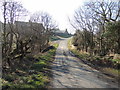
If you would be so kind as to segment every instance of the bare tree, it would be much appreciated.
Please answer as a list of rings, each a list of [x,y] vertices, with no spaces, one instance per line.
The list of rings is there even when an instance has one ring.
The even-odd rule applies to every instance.
[[[24,9],[21,3],[13,1],[3,1],[3,12],[4,22],[3,37],[4,38],[3,41],[3,48],[2,52],[3,56],[3,59],[7,60],[7,61],[10,67],[11,63],[11,59],[14,57],[13,53],[14,49],[13,48],[13,44],[15,43],[15,39],[18,40],[17,37],[18,39],[18,35],[16,31],[14,26],[14,22],[19,19],[19,17],[25,16],[26,12],[27,13],[26,9]],[[17,42],[16,45],[17,47]]]
[[[104,1],[89,2],[85,3],[85,5],[84,6],[79,8],[79,9],[75,11],[74,18],[73,22],[71,22],[72,25],[75,29],[83,31],[83,32],[86,32],[86,31],[90,33],[90,38],[88,34],[87,35],[86,37],[86,34],[86,33],[83,33],[83,34],[85,37],[82,37],[85,43],[84,44],[86,47],[87,48],[87,41],[86,43],[87,39],[90,44],[89,45],[90,50],[90,54],[94,52],[93,51],[96,43],[96,47],[100,46],[99,47],[99,51],[103,56],[103,54],[105,55],[108,50],[108,38],[105,38],[104,35],[106,33],[106,29],[107,23],[112,22],[116,22],[120,20],[120,5],[120,1],[115,2],[111,1],[106,1],[102,0]],[[96,38],[98,39],[97,44],[95,40],[96,40]],[[79,38],[81,34],[80,35],[76,34]],[[89,38],[91,39],[89,41],[88,37]],[[69,21],[71,21],[70,19]],[[94,36],[98,36],[96,37]],[[87,51],[87,49],[85,50]]]
[[[106,50],[104,49],[107,48],[108,45],[106,43],[108,42],[104,42],[108,40],[103,37],[103,33],[105,33],[105,31],[106,23],[111,22],[115,22],[119,20],[120,20],[119,16],[120,18],[120,1],[115,1],[109,0],[111,1],[104,1],[100,2],[100,1],[95,2],[91,2],[87,3],[86,4],[85,6],[92,12],[94,12],[94,15],[92,15],[92,19],[93,18],[97,21],[99,26],[98,29],[99,27],[99,31],[100,33],[101,31],[99,40],[100,42],[100,46],[99,44],[100,48],[100,52],[102,53],[105,53]]]
[[[106,20],[104,21],[107,22],[114,21],[112,22],[119,20],[120,20],[119,16],[120,18],[120,1],[115,1],[109,0],[111,1],[103,1],[101,2],[99,1],[86,3],[86,5],[88,8],[89,9],[94,12],[101,17],[102,20]],[[95,16],[94,19],[98,20],[99,21]]]
[[[81,7],[76,11],[75,12],[74,17],[74,21],[72,22],[77,23],[74,25],[78,25],[73,27],[77,27],[76,28],[83,31],[84,33],[83,34],[84,38],[83,36],[84,40],[84,45],[82,46],[85,46],[85,50],[87,51],[89,50],[87,50],[89,46],[90,50],[90,52],[92,56],[94,45],[93,37],[94,35],[93,34],[95,30],[96,24],[96,22],[91,16],[95,15],[89,11],[86,7],[82,8]]]
[[[30,20],[31,22],[40,23],[44,26],[45,29],[43,31],[39,31],[41,34],[41,44],[39,45],[44,45],[42,44],[47,43],[45,45],[47,48],[49,41],[49,37],[51,36],[52,30],[54,30],[57,26],[56,22],[55,22],[49,14],[45,12],[37,12],[33,14],[30,18]],[[43,48],[43,46],[40,47]]]

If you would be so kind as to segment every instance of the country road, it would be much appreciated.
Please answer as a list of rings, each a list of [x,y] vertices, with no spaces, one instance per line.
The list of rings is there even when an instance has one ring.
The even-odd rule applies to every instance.
[[[68,49],[67,45],[68,39],[64,39],[59,42],[59,46],[56,51],[55,61],[53,62],[52,69],[53,75],[53,79],[51,83],[52,87],[55,88],[118,88],[118,85],[112,82],[109,78],[110,77],[108,77],[104,75],[98,71],[85,64],[77,58],[72,55]],[[107,77],[106,79],[103,78]]]

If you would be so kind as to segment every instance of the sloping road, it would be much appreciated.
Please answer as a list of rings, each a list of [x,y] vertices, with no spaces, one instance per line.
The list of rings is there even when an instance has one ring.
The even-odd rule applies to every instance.
[[[77,58],[72,55],[69,51],[67,45],[68,39],[64,39],[59,42],[59,46],[56,52],[55,61],[53,63],[52,68],[53,76],[52,87],[55,88],[117,88],[118,86],[118,85],[109,80],[99,78],[102,77],[107,77],[108,79],[110,78],[104,75],[98,71],[85,64]]]

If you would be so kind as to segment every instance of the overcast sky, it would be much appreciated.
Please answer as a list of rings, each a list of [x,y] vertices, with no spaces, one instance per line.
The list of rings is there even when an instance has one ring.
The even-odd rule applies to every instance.
[[[68,20],[68,17],[72,18],[73,15],[75,10],[79,8],[83,3],[83,2],[87,0],[15,0],[13,1],[18,1],[22,2],[23,5],[29,12],[33,13],[37,11],[44,11],[49,13],[54,19],[58,24],[58,25],[61,31],[62,30],[68,29],[69,32],[73,33],[74,31]],[[10,0],[6,0],[8,1]]]
[[[81,6],[84,1],[85,0],[19,0],[24,4],[22,5],[32,13],[38,11],[44,11],[49,13],[53,18],[54,19],[55,19],[58,24],[58,25],[60,29],[61,30],[65,30],[67,28],[69,32],[73,32],[71,33],[75,32],[73,31],[71,26],[70,25],[69,20],[68,22],[68,17],[72,18],[71,17],[73,16],[75,9],[76,9]]]
[[[69,32],[73,33],[74,31],[68,20],[68,16],[71,20],[74,14],[74,11],[80,7],[84,2],[91,1],[97,1],[95,0],[13,0],[16,1],[20,1],[26,9],[30,12],[31,12],[31,14],[37,11],[41,11],[48,12],[58,24],[58,25],[61,31],[62,30],[68,29]],[[2,21],[2,17],[1,19],[2,15],[0,10],[0,21]],[[27,18],[26,20],[27,22],[29,18]],[[4,1],[2,0],[0,0],[0,1]],[[8,1],[10,0],[5,0]],[[103,0],[98,0],[101,1]]]

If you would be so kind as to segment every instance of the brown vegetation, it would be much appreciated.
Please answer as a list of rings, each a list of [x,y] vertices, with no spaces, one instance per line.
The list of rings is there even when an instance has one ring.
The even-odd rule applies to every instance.
[[[3,1],[2,9],[3,11],[4,23],[2,24],[3,28],[2,33],[2,64],[4,74],[6,71],[5,72],[6,68],[8,70],[15,71],[16,69],[16,65],[24,65],[24,64],[20,62],[24,62],[24,58],[28,55],[32,55],[32,54],[37,52],[38,53],[44,51],[49,45],[49,38],[51,35],[52,30],[57,26],[53,21],[53,20],[49,14],[45,13],[43,13],[33,14],[30,19],[29,22],[17,21],[19,20],[26,17],[27,14],[28,16],[28,11],[23,7],[21,3],[14,1]],[[38,18],[39,16],[39,20]]]

